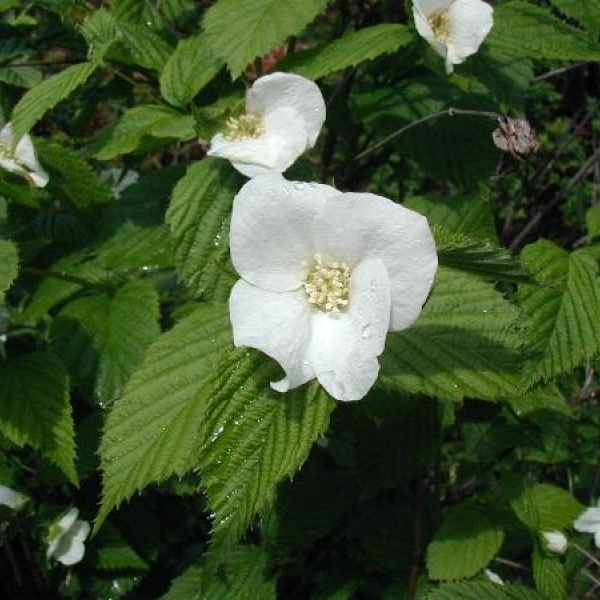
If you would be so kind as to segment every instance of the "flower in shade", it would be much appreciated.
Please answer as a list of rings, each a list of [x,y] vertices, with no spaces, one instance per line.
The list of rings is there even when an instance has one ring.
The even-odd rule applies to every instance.
[[[438,54],[445,58],[446,72],[451,74],[455,65],[462,63],[468,57],[474,54],[490,31],[493,25],[493,10],[491,6],[481,0],[413,0],[413,13],[418,33],[429,43]]]
[[[542,537],[544,538],[547,550],[554,553],[559,554],[565,554],[568,544],[565,534],[557,530],[552,530],[554,531],[543,532]]]
[[[588,508],[574,521],[573,526],[575,530],[585,533],[592,533],[594,536],[594,541],[597,548],[600,548],[600,500],[599,498],[597,507],[592,507]]]
[[[45,187],[49,179],[48,175],[42,168],[37,159],[31,138],[28,134],[23,135],[15,144],[12,123],[7,123],[0,132],[0,167],[10,172],[23,176],[33,185],[37,187]]]
[[[21,509],[27,502],[29,498],[27,496],[8,487],[0,484],[0,504],[8,507],[13,510],[17,511]]]
[[[230,236],[232,261],[241,278],[234,286],[230,299],[230,316],[236,346],[251,346],[264,352],[280,363],[286,376],[270,385],[280,393],[295,388],[315,377],[334,398],[344,401],[362,399],[377,379],[379,368],[377,357],[383,352],[387,332],[405,329],[417,319],[430,290],[437,267],[435,244],[426,218],[385,198],[367,193],[342,193],[326,184],[287,182],[281,175],[272,173],[255,178],[245,184],[234,200]]]
[[[317,85],[311,81],[298,75],[286,73],[275,73],[257,79],[247,93],[246,100],[246,112],[238,117],[231,117],[226,124],[226,129],[213,137],[208,155],[229,159],[235,168],[250,178],[269,171],[282,172],[292,165],[301,154],[313,147],[323,124],[326,112],[323,97]]]
[[[484,573],[489,580],[493,583],[500,585],[504,585],[504,581],[502,579],[498,574],[493,571],[489,569],[484,569]]]
[[[53,558],[65,565],[70,566],[82,560],[85,550],[84,542],[90,531],[90,526],[87,521],[77,519],[78,515],[78,508],[72,508],[56,522],[50,526],[48,534],[48,546],[46,554],[47,558]]]

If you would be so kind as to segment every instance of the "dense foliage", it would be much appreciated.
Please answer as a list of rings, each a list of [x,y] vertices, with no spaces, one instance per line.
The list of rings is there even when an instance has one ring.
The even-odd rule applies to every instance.
[[[0,501],[0,596],[7,598],[309,600],[531,600],[592,599],[600,596],[600,555],[591,532],[574,531],[573,522],[600,496],[600,42],[600,0],[494,0],[493,27],[480,48],[449,74],[443,60],[416,31],[411,0],[30,0],[1,0],[0,7],[0,126],[10,122],[15,142],[29,133],[49,184],[39,188],[30,174],[0,168],[0,484],[25,495],[21,502]],[[435,237],[439,266],[429,298],[413,327],[388,334],[377,383],[360,402],[336,402],[316,380],[281,395],[269,386],[282,369],[259,350],[234,346],[227,301],[238,276],[230,260],[229,228],[233,199],[247,180],[225,160],[205,155],[212,137],[243,110],[245,90],[259,75],[277,71],[292,72],[317,82],[327,105],[327,118],[316,145],[285,173],[287,180],[327,183],[341,190],[382,195],[426,216]],[[524,149],[496,128],[527,127],[533,126]],[[68,554],[47,546],[59,534],[77,547]]]

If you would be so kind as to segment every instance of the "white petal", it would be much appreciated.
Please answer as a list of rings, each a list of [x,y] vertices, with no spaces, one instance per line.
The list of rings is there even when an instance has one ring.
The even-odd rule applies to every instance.
[[[574,521],[573,526],[578,532],[595,533],[596,531],[600,531],[600,508],[593,508],[588,508]]]
[[[27,496],[8,487],[0,484],[0,505],[4,505],[14,510],[19,510],[27,501]]]
[[[7,122],[0,132],[0,144],[8,148],[12,149],[14,142],[14,136],[13,132],[12,123]]]
[[[594,536],[594,540],[596,547],[600,549],[600,529],[599,529],[595,531]]]
[[[438,10],[447,10],[453,0],[415,0],[413,4],[413,14],[417,31],[432,47],[441,57],[446,57],[447,51],[446,44],[437,40],[430,23],[429,18],[431,14]]]
[[[428,18],[435,12],[440,10],[444,11],[447,10],[454,1],[455,0],[413,0],[413,9],[418,11]]]
[[[364,258],[380,258],[385,264],[390,278],[392,303],[390,326],[391,332],[407,328],[416,320],[429,293],[437,267],[437,257],[434,240],[426,218],[418,213],[403,207],[386,198],[366,193],[346,193],[326,199],[323,209],[315,219],[313,230],[314,239],[319,241],[317,250],[323,255],[324,262],[345,260],[350,266],[355,266]]]
[[[90,530],[90,525],[88,521],[82,520],[77,520],[71,528],[69,532],[73,539],[83,541],[86,539],[89,534]]]
[[[378,357],[383,351],[390,318],[390,283],[386,267],[380,259],[367,259],[359,264],[354,270],[351,277],[350,301],[347,312],[334,313],[316,312],[312,320],[312,337],[310,349],[311,360],[318,380],[329,393],[338,400],[347,401],[359,400],[365,396],[375,382],[379,371]]]
[[[302,121],[298,116],[295,110],[288,108],[282,108],[271,112],[264,117],[263,123],[265,130],[261,136],[255,139],[239,140],[228,140],[221,134],[217,134],[212,140],[208,155],[228,159],[238,171],[250,178],[272,171],[281,173],[294,163],[297,158],[307,149],[308,145],[307,133]]]
[[[282,392],[295,388],[316,377],[308,359],[308,351],[310,340],[310,309],[304,291],[278,293],[259,289],[240,279],[232,289],[229,305],[235,345],[253,347],[269,355],[281,365],[287,375],[280,381],[272,384],[272,388]]]
[[[325,104],[320,90],[316,84],[309,80],[298,75],[287,73],[275,73],[258,78],[246,95],[246,112],[263,116],[278,108],[293,108],[296,112],[297,116],[302,120],[308,142],[308,148],[314,146],[326,116]]]
[[[70,566],[81,561],[85,552],[85,546],[81,541],[72,539],[65,539],[63,542],[55,552],[54,555],[57,560],[66,566]]]
[[[63,515],[57,523],[58,527],[64,531],[70,529],[77,519],[78,514],[79,512],[77,508],[72,508],[64,515]]]
[[[447,63],[460,64],[469,56],[476,53],[481,44],[490,31],[493,25],[493,10],[491,6],[481,0],[455,0],[449,10],[449,18],[450,28],[448,45]]]
[[[7,158],[0,158],[0,167],[10,172],[20,174],[24,174],[27,172],[24,168],[17,164],[15,160]]]
[[[247,182],[234,199],[230,232],[230,242],[232,261],[238,273],[247,281],[258,287],[275,291],[287,291],[299,288],[308,270],[303,261],[311,261],[315,252],[312,243],[311,232],[312,222],[327,197],[341,193],[326,185],[287,182],[279,173],[269,173],[255,178]]]

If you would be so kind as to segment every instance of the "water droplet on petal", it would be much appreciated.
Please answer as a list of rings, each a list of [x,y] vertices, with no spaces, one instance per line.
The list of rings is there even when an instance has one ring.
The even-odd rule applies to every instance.
[[[298,182],[294,184],[294,187],[295,189],[300,191],[305,189],[305,184],[301,182]]]
[[[363,327],[362,332],[362,339],[368,339],[372,338],[374,332],[373,331],[373,325],[369,324],[368,324]]]

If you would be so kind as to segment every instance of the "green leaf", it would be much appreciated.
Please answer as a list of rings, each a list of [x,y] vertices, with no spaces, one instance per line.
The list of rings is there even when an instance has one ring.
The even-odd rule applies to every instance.
[[[180,576],[174,580],[168,593],[162,596],[160,600],[270,600],[276,600],[275,582],[267,579],[270,555],[263,549],[252,546],[239,546],[230,552],[225,563],[221,567],[218,573],[209,578],[207,570],[204,566],[194,566],[188,569]]]
[[[358,64],[367,60],[371,60],[381,55],[394,52],[412,42],[415,38],[414,30],[405,25],[388,23],[373,26],[356,31],[347,33],[342,37],[330,43],[313,48],[291,55],[278,63],[277,68],[286,71],[290,71],[311,79],[317,79],[329,74]]]
[[[101,180],[95,170],[74,151],[54,143],[38,138],[35,143],[40,161],[50,174],[48,188],[53,194],[69,203],[76,208],[87,208],[94,205],[108,203],[112,198],[112,193],[109,186]]]
[[[469,502],[452,508],[447,515],[436,535],[429,545],[427,551],[427,567],[430,578],[436,580],[453,580],[471,577],[487,566],[499,550],[504,538],[503,531],[491,521],[485,508]]]
[[[113,15],[106,10],[102,8],[86,19],[81,29],[82,34],[86,40],[89,46],[89,56],[94,62],[99,63],[104,57],[112,45],[120,38],[117,29],[117,21]]]
[[[326,430],[334,403],[316,382],[283,395],[271,390],[269,383],[277,379],[280,372],[279,367],[259,353],[246,349],[239,349],[225,355],[215,375],[202,434],[205,443],[199,463],[202,474],[202,485],[206,493],[210,509],[214,512],[213,531],[213,542],[218,548],[235,543],[250,524],[254,516],[272,500],[277,485],[283,478],[293,475],[305,460],[316,438]]]
[[[0,364],[0,431],[17,445],[30,445],[37,450],[46,458],[58,466],[72,483],[77,484],[77,476],[74,463],[75,459],[74,429],[71,411],[68,373],[58,358],[48,352],[38,352],[22,356],[14,360]]]
[[[589,208],[586,212],[586,225],[588,233],[588,236],[592,239],[600,237],[600,204],[595,204]]]
[[[88,148],[95,158],[102,160],[109,160],[119,155],[128,153],[138,150],[150,137],[161,138],[170,138],[184,140],[194,137],[193,117],[185,115],[165,106],[155,105],[146,105],[132,108],[123,114],[119,120],[100,131],[91,141]]]
[[[200,33],[187,39],[181,40],[173,53],[169,58],[161,74],[160,79],[161,92],[166,101],[175,106],[182,107],[188,104],[214,77],[222,69],[223,63],[214,57],[204,34]]]
[[[206,13],[202,24],[209,43],[215,55],[226,63],[233,77],[238,77],[254,58],[264,55],[271,49],[285,42],[287,37],[297,34],[327,6],[328,0],[304,0],[300,2],[293,0],[245,0],[242,11],[238,0],[218,0]]]
[[[500,585],[495,583],[473,582],[462,582],[441,586],[439,589],[431,591],[428,596],[428,600],[547,600],[534,590],[520,585]]]
[[[542,596],[548,600],[566,600],[567,596],[567,583],[565,569],[560,559],[555,555],[550,554],[542,550],[539,543],[535,543],[532,558],[532,566],[533,574],[537,589]]]
[[[19,260],[17,249],[13,243],[7,240],[0,239],[0,304],[4,304],[4,295],[18,274]]]
[[[494,26],[487,39],[487,43],[494,49],[503,54],[537,59],[578,60],[600,60],[600,49],[595,41],[582,34],[581,30],[570,25],[552,15],[549,9],[533,5],[522,0],[512,0],[494,8]]]
[[[108,417],[100,449],[101,463],[103,474],[103,499],[96,524],[97,530],[111,510],[134,493],[153,483],[161,482],[173,474],[182,475],[193,467],[199,442],[199,430],[205,413],[207,400],[205,386],[212,376],[221,354],[231,343],[231,335],[226,307],[203,304],[150,346],[140,367],[133,375],[123,396],[113,406]]]
[[[589,30],[593,37],[597,37],[598,31],[600,28],[600,0],[587,0],[583,2],[580,0],[551,0],[551,3],[561,12],[568,17],[578,21],[580,25]]]
[[[100,531],[95,539],[95,544],[98,549],[96,568],[100,570],[112,571],[125,569],[148,570],[148,564],[135,550],[127,541],[120,531],[110,524],[106,524]]]
[[[0,66],[0,81],[9,85],[17,87],[31,88],[40,82],[43,78],[42,72],[38,69],[32,67],[15,65],[8,65],[4,66]]]
[[[473,240],[461,235],[452,235],[436,226],[434,233],[436,240],[439,263],[442,265],[478,275],[482,277],[503,281],[522,282],[530,282],[531,278],[515,258],[504,249],[496,247],[487,241]]]
[[[212,296],[217,292],[218,299],[226,299],[230,286],[220,281],[228,278],[225,265],[229,255],[229,220],[233,198],[242,185],[242,178],[227,162],[219,159],[205,159],[191,165],[184,176],[174,189],[172,201],[167,213],[166,219],[175,241],[175,259],[178,272],[189,288],[197,296]],[[234,275],[229,277],[230,284],[236,279]]]
[[[525,248],[522,253],[522,262],[540,285],[523,285],[519,291],[518,301],[531,323],[532,345],[538,356],[526,366],[522,381],[523,385],[529,386],[541,379],[548,379],[570,371],[589,360],[600,351],[600,283],[597,273],[598,268],[595,258],[584,249],[569,254],[549,241],[542,240]]]
[[[19,138],[30,130],[44,114],[53,108],[62,100],[69,96],[73,91],[84,83],[89,78],[96,68],[96,64],[91,62],[86,62],[70,66],[59,73],[48,78],[25,93],[13,110],[12,121],[15,139]]]
[[[75,382],[86,390],[91,390],[98,401],[105,403],[118,396],[135,368],[139,365],[149,344],[160,334],[158,296],[152,285],[143,281],[132,281],[119,289],[114,296],[102,295],[87,296],[72,301],[62,309],[52,324],[51,333],[52,346],[67,366]]]
[[[123,20],[119,20],[117,24],[118,30],[120,34],[120,43],[126,48],[134,63],[143,67],[151,69],[161,70],[164,66],[172,51],[171,45],[157,33],[145,24],[136,23]]]
[[[516,487],[510,500],[510,504],[518,519],[532,532],[539,533],[560,529],[568,528],[581,512],[585,509],[570,493],[563,489],[549,484],[521,484]]]
[[[518,326],[518,311],[490,285],[473,276],[448,269],[439,268],[432,294],[417,322],[406,331],[388,335],[385,351],[381,358],[382,372],[381,381],[387,388],[412,393],[421,393],[438,398],[459,400],[465,397],[492,399],[516,393],[516,381],[520,366],[520,332]]]

